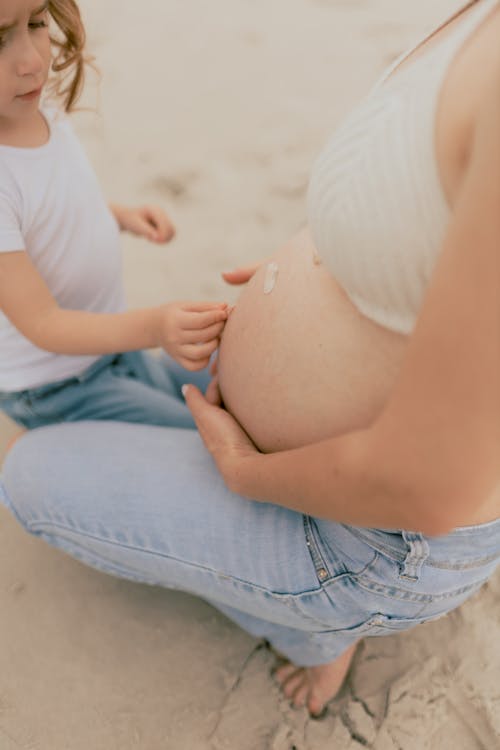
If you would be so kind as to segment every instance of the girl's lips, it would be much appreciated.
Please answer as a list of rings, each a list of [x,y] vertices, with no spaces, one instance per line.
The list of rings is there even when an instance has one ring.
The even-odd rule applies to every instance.
[[[41,87],[37,89],[22,95],[20,95],[16,98],[18,98],[24,101],[29,101],[37,98],[41,93]]]

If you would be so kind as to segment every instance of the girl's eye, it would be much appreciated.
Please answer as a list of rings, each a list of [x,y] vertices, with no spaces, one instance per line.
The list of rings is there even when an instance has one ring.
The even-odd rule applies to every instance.
[[[48,25],[48,13],[46,9],[37,18],[35,17],[29,24],[30,28],[35,29],[46,28]]]

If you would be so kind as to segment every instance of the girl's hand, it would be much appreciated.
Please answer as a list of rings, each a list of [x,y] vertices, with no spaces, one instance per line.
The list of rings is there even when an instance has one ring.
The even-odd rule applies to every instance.
[[[185,385],[182,390],[187,404],[192,414],[204,443],[214,460],[228,487],[235,492],[238,492],[238,470],[241,465],[241,461],[258,454],[258,450],[238,423],[228,412],[217,406],[210,404],[197,388],[192,385]]]
[[[109,206],[119,225],[120,229],[145,238],[151,241],[159,244],[168,242],[175,236],[175,228],[167,215],[162,208],[152,205],[146,205],[134,208],[115,205]]]
[[[186,369],[192,371],[203,369],[208,365],[212,354],[218,347],[220,337],[229,313],[229,309],[227,303],[204,303],[177,302],[163,305],[159,310],[158,344]]]

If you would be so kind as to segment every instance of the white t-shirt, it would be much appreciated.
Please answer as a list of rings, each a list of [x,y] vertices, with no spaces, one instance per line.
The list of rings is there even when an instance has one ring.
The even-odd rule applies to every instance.
[[[126,308],[122,280],[122,264],[118,226],[107,205],[93,170],[67,119],[55,109],[43,108],[50,131],[49,141],[39,148],[19,148],[0,145],[0,253],[25,249],[61,308],[113,314]],[[17,391],[38,386],[80,374],[96,360],[98,356],[78,356],[49,353],[36,347],[16,329],[0,311],[0,391]]]

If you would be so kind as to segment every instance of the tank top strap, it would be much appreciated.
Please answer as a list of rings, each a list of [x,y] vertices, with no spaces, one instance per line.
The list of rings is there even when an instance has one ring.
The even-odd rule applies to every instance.
[[[465,18],[441,44],[432,50],[429,56],[436,50],[442,50],[447,58],[446,51],[450,56],[481,23],[499,2],[499,0],[473,0],[464,5],[450,16],[433,27],[419,40],[395,59],[384,71],[371,90],[376,90],[388,80],[397,69],[419,49],[421,48],[437,34],[456,19],[465,13]]]

